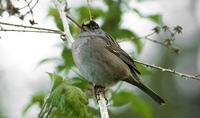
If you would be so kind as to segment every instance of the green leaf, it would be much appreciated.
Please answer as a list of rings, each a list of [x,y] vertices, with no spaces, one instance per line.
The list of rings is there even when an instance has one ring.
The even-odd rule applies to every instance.
[[[75,10],[77,11],[79,15],[79,20],[78,18],[79,22],[83,22],[90,19],[89,18],[88,8],[84,6],[82,7],[80,7]]]
[[[70,49],[65,46],[64,47],[64,48],[61,55],[63,59],[64,63],[65,66],[67,70],[71,68],[73,65],[74,67],[74,63],[72,55],[71,49]]]
[[[88,81],[82,78],[76,77],[73,78],[69,80],[72,80],[72,85],[73,85],[81,89],[82,90],[87,90],[93,87],[92,86],[91,83],[90,85]]]
[[[54,61],[61,61],[60,58],[56,57],[50,57],[52,58],[47,58],[42,60],[38,63],[38,67],[39,66],[46,63]]]
[[[51,91],[52,91],[61,84],[62,84],[63,80],[63,79],[60,75],[53,73],[48,73],[49,77],[52,79],[53,83],[53,85]]]
[[[83,6],[76,9],[77,13],[78,11],[79,17],[79,22],[86,22],[84,21],[89,20],[89,16],[88,7],[87,6]],[[105,16],[106,13],[101,9],[99,8],[95,8],[91,7],[90,9],[92,14],[92,18],[95,19],[98,17],[103,16]]]
[[[6,116],[0,113],[0,118],[8,118]],[[0,15],[1,15],[1,14],[0,13]]]
[[[48,15],[48,16],[52,16],[53,17],[57,27],[62,31],[64,31],[64,29],[63,24],[58,11],[56,8],[49,8]]]
[[[140,64],[138,64],[136,63],[137,68],[141,73],[141,75],[151,75],[152,73],[152,71],[145,66],[144,66]]]
[[[147,18],[156,23],[159,24],[161,23],[161,15],[157,14],[153,15],[151,15],[147,16]]]
[[[72,86],[64,82],[57,87],[56,88],[49,97],[47,101],[47,104],[50,104],[50,106],[53,106],[54,110],[53,112],[52,110],[51,116],[55,116],[53,117],[59,116],[63,116],[71,118],[91,118],[90,113],[88,110],[88,105],[87,107],[88,102],[87,97],[80,89],[74,86]]]
[[[113,105],[116,106],[121,106],[125,104],[130,103],[133,110],[133,111],[137,112],[144,118],[152,118],[152,115],[150,107],[142,100],[138,96],[134,95],[132,91],[121,91],[112,95]]]
[[[117,39],[130,38],[135,37],[135,34],[129,30],[125,29],[120,29],[117,36],[119,38]]]
[[[56,68],[57,71],[60,72],[64,70],[65,69],[66,69],[65,65],[57,65]]]
[[[41,92],[37,92],[33,94],[29,103],[24,107],[23,112],[23,114],[24,116],[27,112],[33,105],[38,104],[39,104],[40,108],[41,108],[44,102],[45,94],[46,93]]]
[[[133,41],[136,47],[138,55],[142,50],[142,46],[143,47],[141,40],[139,39],[137,35],[133,35],[135,36],[132,38],[131,37],[131,41]]]
[[[142,49],[142,42],[141,41],[135,33],[130,31],[131,30],[124,29],[120,29],[117,34],[118,39],[128,39],[134,43],[136,47],[137,52],[140,53]]]
[[[105,2],[108,6],[108,11],[107,11],[105,16],[104,17],[104,22],[102,26],[102,29],[110,34],[115,37],[116,37],[116,36],[118,32],[117,28],[118,30],[119,28],[122,15],[122,11],[120,6],[118,2],[119,1],[107,0]]]

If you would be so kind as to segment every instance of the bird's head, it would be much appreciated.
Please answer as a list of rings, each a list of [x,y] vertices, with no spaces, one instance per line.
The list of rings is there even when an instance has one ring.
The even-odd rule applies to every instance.
[[[81,27],[82,27],[82,30],[87,31],[94,31],[100,29],[99,25],[95,22],[95,21],[91,20],[89,22],[85,24],[84,22]]]

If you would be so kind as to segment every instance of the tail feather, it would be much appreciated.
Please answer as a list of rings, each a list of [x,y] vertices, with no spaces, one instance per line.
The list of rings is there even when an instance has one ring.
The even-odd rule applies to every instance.
[[[165,103],[165,101],[157,94],[152,90],[143,84],[141,83],[136,86],[141,89],[141,90],[147,94],[154,100],[161,105],[164,105]]]
[[[140,83],[139,78],[136,82],[136,80],[132,78],[128,80],[126,80],[126,81],[131,84],[136,86],[141,89],[141,90],[147,94],[154,100],[161,105],[164,105],[165,103],[165,101],[158,95],[152,90],[146,86],[141,82]]]

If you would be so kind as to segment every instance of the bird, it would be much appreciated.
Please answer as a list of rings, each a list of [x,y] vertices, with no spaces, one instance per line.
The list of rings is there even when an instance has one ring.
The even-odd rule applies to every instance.
[[[161,105],[165,104],[165,101],[157,94],[152,90],[142,83],[141,79],[140,78],[141,73],[137,69],[135,64],[133,60],[120,46],[114,39],[111,35],[103,31],[100,27],[94,20],[90,20],[88,23],[84,23],[81,25],[81,29],[80,33],[75,41],[73,42],[72,47],[72,54],[75,64],[80,71],[84,78],[88,81],[94,84],[95,86],[104,88],[109,87],[115,84],[120,81],[124,81],[137,87],[147,94],[154,100]]]

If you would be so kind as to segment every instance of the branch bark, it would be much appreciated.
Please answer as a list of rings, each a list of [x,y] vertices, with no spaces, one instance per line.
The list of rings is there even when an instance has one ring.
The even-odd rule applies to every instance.
[[[71,46],[74,40],[72,36],[69,28],[69,24],[68,20],[66,16],[65,10],[68,9],[68,5],[67,0],[53,0],[54,5],[56,6],[58,10],[62,21],[64,26],[64,34],[66,35],[64,35],[67,40],[66,39],[68,47],[72,47]]]
[[[198,80],[200,80],[200,79],[199,75],[192,75],[179,72],[176,71],[172,69],[169,69],[154,65],[149,64],[136,60],[133,61],[136,63],[141,64],[151,68],[157,69],[163,72],[166,72],[174,74],[180,76],[182,78],[188,78]]]
[[[5,25],[9,26],[22,28],[27,29],[33,29],[41,31],[45,31],[52,32],[59,34],[64,34],[64,33],[58,30],[51,29],[38,27],[31,26],[21,25],[9,23],[4,22],[0,22],[0,25]],[[1,29],[0,30],[3,31],[4,29],[3,30],[2,26],[0,26]]]
[[[109,118],[109,116],[107,106],[107,102],[104,96],[104,93],[102,92],[99,93],[99,98],[98,103],[100,108],[101,118]]]

